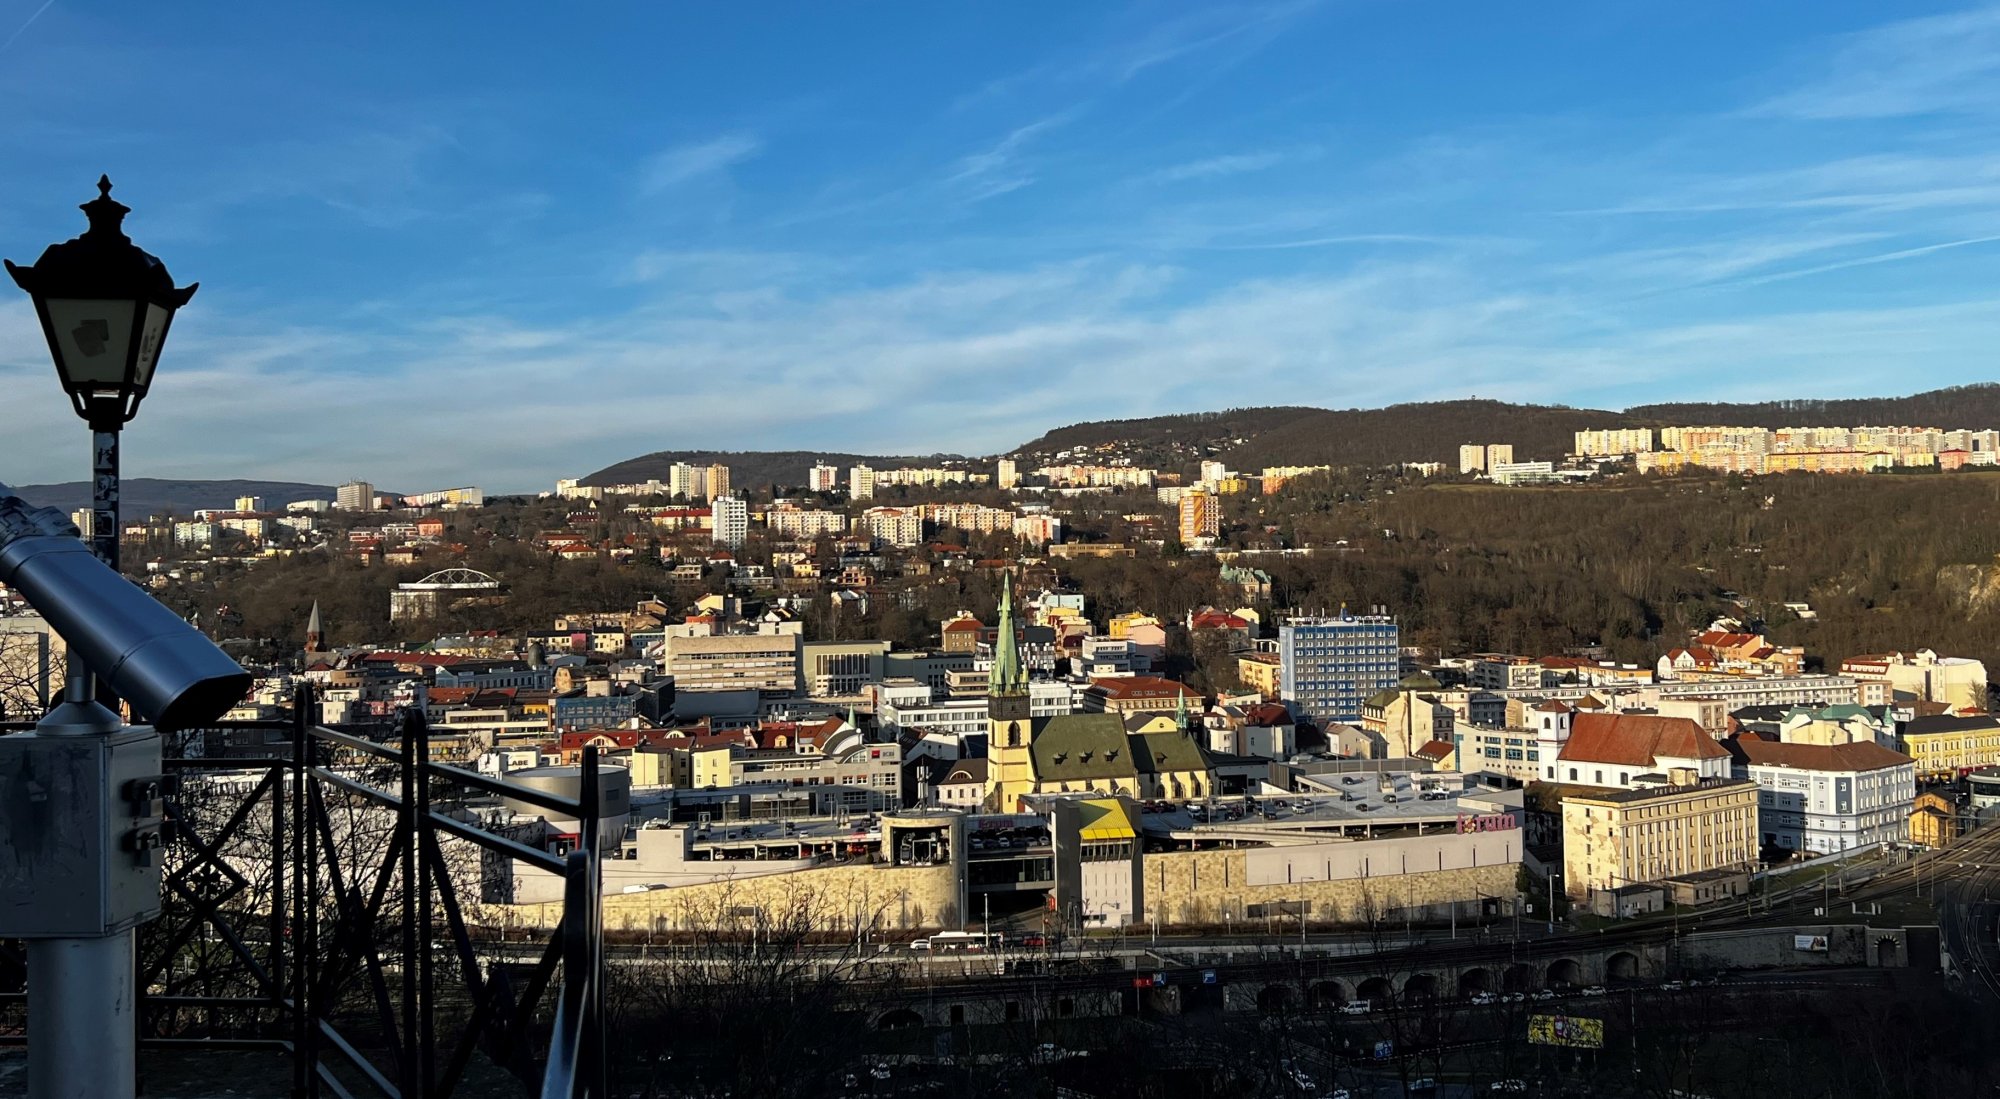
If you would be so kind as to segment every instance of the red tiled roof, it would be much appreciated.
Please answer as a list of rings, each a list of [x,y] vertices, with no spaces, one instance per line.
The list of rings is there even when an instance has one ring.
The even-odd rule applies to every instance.
[[[1728,742],[1731,752],[1739,761],[1752,765],[1826,771],[1866,771],[1911,764],[1912,758],[1877,743],[1866,741],[1835,745],[1769,742],[1761,739],[1739,737]]]
[[[942,627],[945,632],[955,632],[976,631],[984,629],[983,624],[974,618],[956,619]]]
[[[1573,721],[1570,737],[1557,757],[1562,760],[1653,767],[1660,756],[1688,759],[1728,758],[1730,752],[1691,719],[1631,714],[1579,714]]]
[[[1265,727],[1293,724],[1293,720],[1288,709],[1283,705],[1272,703],[1261,703],[1250,707],[1245,712],[1246,724]]]
[[[1131,676],[1127,677],[1097,677],[1092,680],[1093,686],[1111,700],[1131,700],[1178,697],[1183,696],[1197,700],[1201,695],[1179,682],[1155,676]]]
[[[1547,713],[1572,713],[1572,707],[1558,700],[1546,700],[1533,707],[1533,711]]]
[[[1194,630],[1209,629],[1225,629],[1236,630],[1247,629],[1251,626],[1247,620],[1231,613],[1216,611],[1211,611],[1193,615],[1189,628]]]
[[[1699,635],[1695,640],[1700,645],[1719,648],[1737,648],[1760,640],[1758,635],[1736,632],[1708,631]]]
[[[1452,743],[1441,740],[1433,740],[1415,750],[1418,757],[1434,761],[1443,760],[1454,750]]]

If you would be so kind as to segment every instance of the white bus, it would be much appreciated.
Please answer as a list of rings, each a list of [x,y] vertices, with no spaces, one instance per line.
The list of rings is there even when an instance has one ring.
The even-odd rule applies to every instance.
[[[909,943],[912,951],[946,952],[983,952],[1001,948],[1004,944],[1004,934],[997,932],[946,931],[937,933],[925,939],[919,939]]]

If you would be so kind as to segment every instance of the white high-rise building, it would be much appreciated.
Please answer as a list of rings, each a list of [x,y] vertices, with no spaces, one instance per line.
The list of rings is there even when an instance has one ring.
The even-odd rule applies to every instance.
[[[808,488],[814,492],[832,492],[838,489],[840,478],[840,472],[837,466],[821,463],[811,467],[809,471]]]
[[[876,471],[865,465],[857,465],[850,470],[849,487],[850,498],[854,500],[872,499],[875,493],[876,483]]]
[[[375,494],[374,487],[371,483],[356,480],[346,483],[336,488],[336,509],[350,511],[369,511],[375,509]]]
[[[686,463],[674,463],[670,468],[667,490],[669,495],[682,497],[690,501],[708,498],[707,467],[699,467]]]
[[[1465,444],[1460,446],[1459,468],[1461,474],[1480,472],[1484,471],[1486,464],[1486,448],[1479,444]]]
[[[748,501],[732,496],[717,496],[710,503],[712,541],[716,544],[737,548],[742,546],[747,537],[748,523]]]
[[[998,459],[997,465],[996,480],[997,487],[1003,489],[1011,489],[1017,487],[1021,481],[1018,464],[1014,459]]]

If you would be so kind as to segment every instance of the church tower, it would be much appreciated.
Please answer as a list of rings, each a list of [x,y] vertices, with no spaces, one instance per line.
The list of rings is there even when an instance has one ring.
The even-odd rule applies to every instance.
[[[326,651],[324,647],[319,605],[316,600],[312,606],[307,626],[304,652],[309,655],[320,654]]]
[[[989,677],[987,807],[998,812],[1015,812],[1020,794],[1032,791],[1035,783],[1034,766],[1030,749],[1033,735],[1028,680],[1020,649],[1019,631],[1012,598],[1011,574],[1003,577],[992,668]]]

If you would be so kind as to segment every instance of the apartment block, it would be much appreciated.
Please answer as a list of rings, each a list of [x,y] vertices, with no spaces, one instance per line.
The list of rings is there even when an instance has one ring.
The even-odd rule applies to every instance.
[[[1565,797],[1562,801],[1564,888],[1569,897],[1599,909],[1599,894],[1617,894],[1628,887],[1661,884],[1676,886],[1675,893],[1708,891],[1711,899],[1745,890],[1758,853],[1758,786],[1749,779],[1730,777],[1640,789]]]
[[[1359,724],[1364,701],[1377,692],[1397,685],[1399,664],[1399,628],[1393,619],[1385,616],[1343,617],[1296,617],[1280,626],[1278,648],[1282,696],[1299,714],[1320,723]]]

